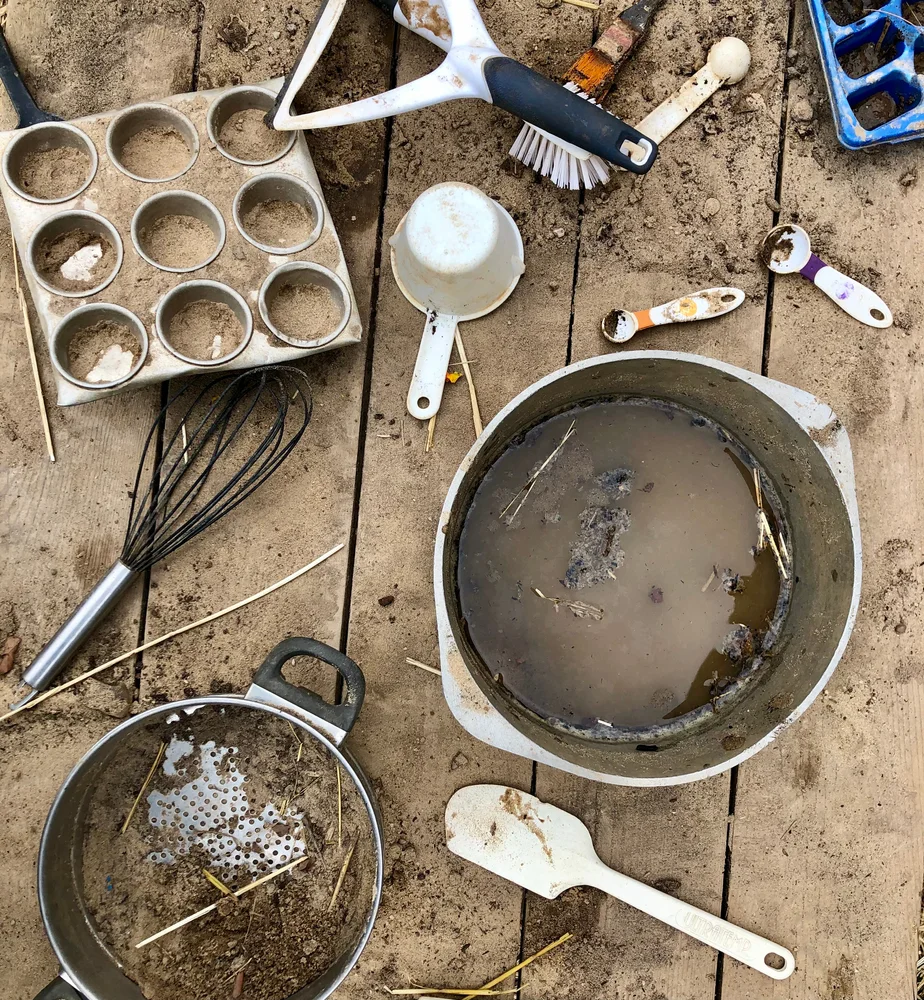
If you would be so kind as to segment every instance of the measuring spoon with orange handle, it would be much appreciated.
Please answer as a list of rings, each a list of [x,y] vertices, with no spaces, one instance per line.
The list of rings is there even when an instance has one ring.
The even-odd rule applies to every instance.
[[[714,318],[731,312],[744,302],[745,294],[742,290],[731,287],[716,287],[695,292],[659,306],[635,312],[618,309],[613,310],[604,317],[601,326],[603,336],[612,343],[622,344],[628,341],[639,331],[662,325]]]

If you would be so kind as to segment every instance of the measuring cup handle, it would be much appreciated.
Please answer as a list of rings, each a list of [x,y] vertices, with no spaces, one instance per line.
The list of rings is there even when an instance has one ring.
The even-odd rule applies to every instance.
[[[444,388],[447,370],[457,327],[457,317],[429,312],[426,321],[407,398],[407,409],[410,414],[420,420],[428,420],[438,412]]]
[[[63,979],[58,977],[41,991],[35,998],[35,1000],[85,1000],[85,997]]]
[[[289,703],[318,720],[326,731],[332,734],[338,744],[353,727],[360,711],[365,695],[365,681],[363,673],[355,662],[337,649],[312,638],[294,637],[283,641],[272,649],[253,677],[253,685]],[[288,682],[283,676],[282,669],[287,660],[303,655],[315,658],[334,667],[344,680],[347,689],[345,699],[341,704],[331,705],[313,692]]]

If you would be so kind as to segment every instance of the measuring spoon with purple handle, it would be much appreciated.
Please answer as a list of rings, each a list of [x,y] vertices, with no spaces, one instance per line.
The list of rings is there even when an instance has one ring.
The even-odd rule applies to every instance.
[[[893,325],[893,316],[885,302],[869,288],[836,270],[811,251],[810,238],[805,230],[793,223],[776,226],[765,238],[761,250],[761,256],[768,269],[779,274],[790,274],[798,272],[811,281],[852,317],[869,326],[882,329]]]

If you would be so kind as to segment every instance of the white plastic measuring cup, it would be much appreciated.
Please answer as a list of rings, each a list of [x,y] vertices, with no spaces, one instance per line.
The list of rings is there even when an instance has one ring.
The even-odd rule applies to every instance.
[[[433,186],[419,196],[390,239],[392,269],[397,283],[406,298],[427,317],[407,400],[408,413],[423,421],[438,413],[457,324],[486,315],[503,303],[511,294],[524,270],[523,244],[518,228],[509,213],[475,186],[450,181]]]

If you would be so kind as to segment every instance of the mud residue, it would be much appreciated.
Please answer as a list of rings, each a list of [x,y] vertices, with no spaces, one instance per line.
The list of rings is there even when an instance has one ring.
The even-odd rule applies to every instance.
[[[761,247],[760,254],[762,260],[769,269],[772,265],[779,265],[784,264],[789,260],[794,248],[793,237],[796,233],[791,227],[785,226],[775,230],[767,236]]]
[[[204,300],[189,303],[175,314],[170,321],[166,336],[171,346],[184,356],[199,360],[216,360],[233,352],[240,344],[244,336],[244,331],[234,311],[226,303]]]
[[[535,813],[534,807],[531,802],[525,803],[520,792],[512,788],[506,788],[500,799],[503,809],[518,820],[532,832],[540,842],[547,857],[551,860],[552,854],[547,842],[546,836],[539,824],[543,822]]]
[[[809,428],[809,435],[813,441],[823,447],[827,447],[833,444],[843,426],[838,418],[834,418],[821,428]]]
[[[451,40],[451,29],[447,19],[443,15],[441,7],[430,3],[425,0],[399,0],[399,7],[412,29],[423,29],[442,39]]]
[[[146,254],[159,265],[172,268],[191,268],[205,263],[215,250],[217,241],[215,235],[205,222],[192,216],[182,215],[168,215],[159,218],[140,231],[140,243]]]
[[[619,544],[619,536],[629,529],[631,521],[629,514],[625,509],[596,506],[584,509],[580,518],[580,534],[571,547],[571,560],[562,583],[570,589],[580,589],[598,584],[614,578],[615,572],[624,562],[625,554]]]
[[[281,286],[269,304],[270,319],[276,328],[285,336],[297,341],[306,342],[330,334],[340,321],[340,313],[327,289],[319,285],[294,283]]]
[[[74,377],[83,381],[104,383],[128,372],[134,364],[140,352],[140,346],[136,337],[127,325],[110,320],[101,320],[77,333],[69,344],[67,352],[68,369]]]
[[[63,291],[86,291],[99,285],[108,277],[116,266],[117,256],[115,248],[106,236],[83,229],[74,229],[57,236],[41,240],[35,254],[35,264],[39,274],[50,285]]]
[[[232,157],[250,162],[261,162],[273,159],[280,154],[290,140],[289,134],[270,129],[265,123],[265,112],[257,108],[250,108],[237,112],[229,117],[219,131],[218,138],[221,148]]]
[[[90,169],[90,159],[84,150],[73,147],[59,147],[51,149],[34,151],[26,155],[23,159],[17,180],[20,187],[32,197],[45,200],[51,200],[64,198],[77,192],[85,182]]]
[[[137,132],[128,139],[118,153],[119,161],[124,168],[133,175],[147,179],[166,179],[182,173],[191,160],[191,151],[182,135],[173,127],[161,125],[152,125]]]

